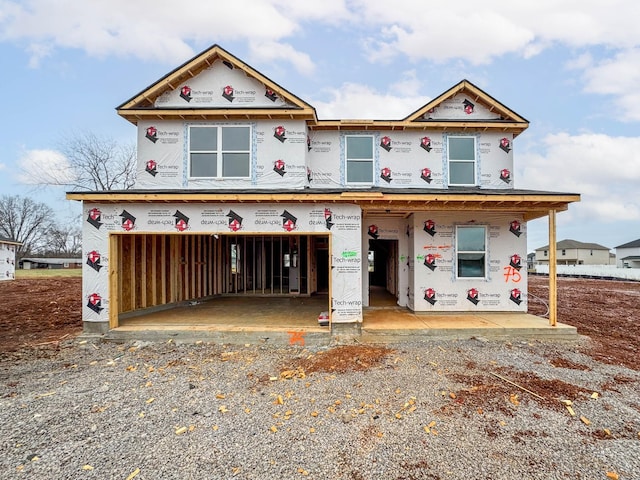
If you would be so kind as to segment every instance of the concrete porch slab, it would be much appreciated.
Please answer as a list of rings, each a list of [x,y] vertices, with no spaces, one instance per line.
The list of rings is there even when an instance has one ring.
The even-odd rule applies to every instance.
[[[334,324],[333,328],[319,326],[317,321],[318,313],[327,310],[328,298],[324,296],[314,297],[279,297],[223,297],[122,319],[119,327],[108,331],[103,338],[114,341],[125,341],[136,339],[159,341],[193,342],[198,341],[235,344],[272,343],[282,345],[313,345],[322,346],[347,340],[368,343],[395,343],[405,341],[433,340],[439,338],[527,338],[569,340],[577,338],[577,328],[559,323],[556,327],[549,326],[547,319],[523,313],[484,312],[416,313],[399,306],[368,307],[363,310],[363,324]]]

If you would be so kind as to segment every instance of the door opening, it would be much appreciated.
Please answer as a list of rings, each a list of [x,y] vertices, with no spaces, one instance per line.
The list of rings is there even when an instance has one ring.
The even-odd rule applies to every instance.
[[[369,282],[369,306],[393,305],[397,304],[398,290],[398,240],[369,239],[369,249],[367,253]]]

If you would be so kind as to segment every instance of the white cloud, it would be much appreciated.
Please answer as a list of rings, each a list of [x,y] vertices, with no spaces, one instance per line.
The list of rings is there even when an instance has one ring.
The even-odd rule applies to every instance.
[[[291,45],[270,41],[250,41],[251,57],[261,60],[259,62],[266,62],[278,60],[285,60],[289,62],[301,73],[307,75],[313,74],[315,70],[315,66],[310,57],[306,54],[296,51]]]
[[[388,92],[380,92],[369,86],[353,83],[345,83],[337,89],[324,92],[329,94],[330,100],[326,102],[314,100],[309,101],[316,109],[319,119],[360,119],[393,120],[401,119],[409,115],[420,106],[426,104],[430,99],[418,94],[421,84],[414,71],[408,71],[395,83],[391,85]]]
[[[316,27],[329,27],[348,31],[354,40],[351,45],[361,45],[371,62],[382,62],[401,56],[417,61],[447,62],[460,60],[472,65],[486,64],[499,57],[511,54],[529,58],[557,45],[574,49],[609,48],[615,58],[594,65],[589,53],[585,53],[568,66],[584,71],[587,92],[613,95],[624,120],[640,120],[640,114],[635,109],[639,71],[640,30],[637,26],[640,4],[635,0],[581,0],[522,2],[496,0],[478,5],[477,0],[444,1],[400,0],[326,0],[320,2],[302,2],[298,0],[234,0],[232,8],[223,8],[219,2],[153,0],[95,0],[78,5],[75,0],[0,0],[0,39],[25,45],[33,68],[59,48],[81,49],[91,56],[121,56],[160,61],[173,65],[179,64],[194,54],[194,45],[242,41],[248,43],[251,59],[269,60],[291,65],[305,76],[315,74],[316,68],[311,57],[297,49],[295,39],[304,40],[318,31]]]
[[[190,0],[179,2],[140,0],[133,2],[127,0],[93,1],[83,3],[81,8],[75,0],[29,0],[26,4],[13,1],[4,1],[1,8],[6,12],[0,19],[0,38],[9,41],[29,42],[28,50],[32,55],[31,64],[36,65],[43,55],[51,53],[47,46],[82,49],[91,56],[131,56],[149,60],[157,60],[175,64],[182,62],[195,53],[189,42],[200,44],[218,43],[225,40],[252,39],[275,42],[290,35],[301,27],[296,21],[288,18],[287,9],[282,7],[281,2],[267,1],[235,0],[232,8],[221,10],[219,3]],[[319,10],[328,16],[334,14],[340,3],[329,2],[336,7]],[[294,60],[305,65],[298,56],[293,56]]]
[[[5,170],[7,167],[7,165],[3,163],[0,163],[0,171]]]
[[[517,187],[560,192],[578,193],[582,195],[582,201],[573,208],[576,217],[582,220],[609,222],[617,220],[640,220],[640,198],[637,194],[637,186],[640,182],[640,137],[616,137],[600,134],[585,134],[573,136],[566,133],[546,135],[536,146],[536,151],[518,152],[518,178]]]
[[[61,185],[73,183],[75,178],[67,158],[59,152],[54,150],[38,149],[24,151],[18,161],[18,181],[24,184],[31,185],[54,184]]]
[[[514,2],[500,1],[486,2],[479,6],[477,0],[459,0],[455,2],[411,0],[397,0],[391,3],[384,0],[353,0],[351,9],[360,13],[365,24],[380,30],[372,35],[378,39],[369,43],[371,59],[384,58],[392,55],[403,54],[415,59],[428,59],[438,61],[461,57],[472,63],[485,63],[498,56],[508,53],[516,53],[528,58],[555,44],[562,44],[572,47],[603,45],[615,48],[628,48],[640,44],[640,30],[636,26],[640,5],[634,0],[613,0],[609,2],[572,0],[561,2],[554,0],[540,0],[536,2]]]
[[[400,53],[416,60],[423,59],[438,61],[461,58],[475,64],[488,62],[498,56],[513,52],[528,58],[557,43],[575,47],[601,45],[622,49],[640,45],[640,30],[636,26],[640,5],[634,0],[583,0],[522,2],[492,1],[479,6],[476,0],[440,1],[406,0],[325,0],[321,2],[301,2],[297,0],[236,0],[231,8],[222,8],[219,3],[184,0],[180,2],[141,0],[96,0],[83,3],[81,9],[75,0],[0,0],[0,30],[5,40],[28,42],[36,59],[48,45],[82,49],[91,55],[125,55],[176,63],[193,54],[190,42],[198,44],[240,40],[281,43],[296,34],[305,35],[305,30],[319,24],[345,28],[367,40],[370,57],[374,62]]]
[[[624,120],[640,121],[640,89],[640,47],[620,52],[613,57],[594,64],[587,65],[584,74],[586,92],[615,96],[615,105],[620,113],[611,115]]]

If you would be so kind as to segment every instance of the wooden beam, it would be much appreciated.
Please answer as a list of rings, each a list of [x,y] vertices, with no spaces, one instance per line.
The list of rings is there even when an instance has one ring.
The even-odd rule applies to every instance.
[[[136,279],[136,258],[137,254],[136,247],[136,236],[132,235],[130,238],[131,242],[130,248],[130,252],[129,265],[124,267],[129,269],[130,275],[130,298],[131,310],[135,310],[137,308],[136,295],[137,284]]]
[[[118,327],[119,302],[120,298],[119,291],[119,282],[120,260],[121,256],[119,251],[120,243],[118,236],[110,233],[109,238],[109,291],[109,328],[113,329]]]
[[[557,322],[557,261],[556,228],[556,214],[555,210],[549,210],[549,291],[549,322],[551,326],[556,326]]]

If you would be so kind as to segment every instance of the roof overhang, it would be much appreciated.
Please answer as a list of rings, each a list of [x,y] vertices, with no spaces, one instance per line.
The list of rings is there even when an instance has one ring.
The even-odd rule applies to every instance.
[[[528,123],[523,123],[497,120],[459,121],[429,120],[413,121],[399,120],[401,121],[387,120],[319,120],[314,123],[310,122],[308,126],[310,130],[369,130],[373,131],[388,130],[422,130],[465,131],[480,132],[489,130],[513,133],[514,137],[520,134],[528,127]]]
[[[316,203],[320,204],[335,203],[346,203],[359,205],[365,216],[391,216],[408,218],[412,213],[426,211],[477,211],[499,213],[521,214],[526,221],[547,216],[551,210],[558,211],[567,210],[570,203],[580,201],[580,195],[567,193],[549,193],[543,192],[510,194],[484,193],[452,193],[447,191],[428,193],[407,191],[400,193],[378,192],[380,191],[314,192],[301,191],[244,193],[240,192],[182,191],[134,192],[124,191],[87,192],[70,192],[65,196],[70,200],[100,203],[226,203],[233,204],[288,203]]]
[[[140,109],[118,110],[118,114],[130,122],[137,125],[138,121],[178,120],[197,121],[205,120],[210,121],[235,120],[278,119],[281,120],[306,120],[313,121],[315,118],[315,112],[312,108],[288,109],[193,109],[152,109],[138,108]]]

